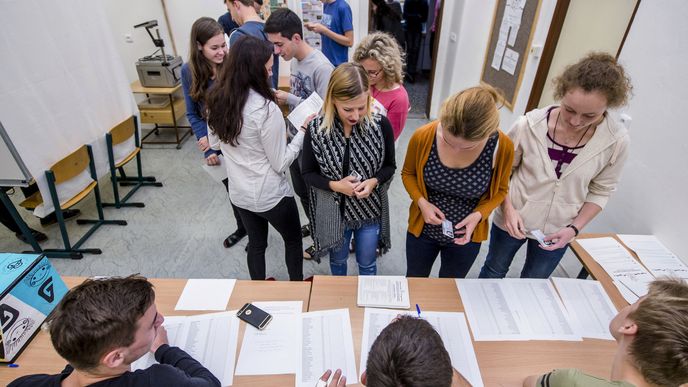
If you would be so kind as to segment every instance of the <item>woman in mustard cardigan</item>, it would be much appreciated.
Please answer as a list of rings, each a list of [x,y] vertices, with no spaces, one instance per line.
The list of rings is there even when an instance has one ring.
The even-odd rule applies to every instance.
[[[409,211],[409,220],[406,244],[407,266],[407,277],[428,277],[437,255],[441,255],[440,277],[453,278],[464,278],[478,255],[481,242],[488,238],[488,216],[504,199],[507,194],[513,156],[513,145],[510,139],[499,130],[499,115],[497,105],[503,101],[498,92],[490,86],[480,86],[467,89],[448,98],[441,108],[440,119],[417,129],[410,140],[402,172],[402,181],[412,200]]]

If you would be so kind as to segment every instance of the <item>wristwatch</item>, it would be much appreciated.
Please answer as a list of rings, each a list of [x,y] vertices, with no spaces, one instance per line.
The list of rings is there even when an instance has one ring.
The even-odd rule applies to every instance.
[[[565,227],[573,229],[575,234],[574,237],[577,237],[579,234],[579,229],[575,226],[572,224],[570,224]]]

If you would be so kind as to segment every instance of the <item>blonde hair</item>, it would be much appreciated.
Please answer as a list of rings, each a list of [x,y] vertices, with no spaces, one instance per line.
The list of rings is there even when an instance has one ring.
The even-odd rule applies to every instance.
[[[637,332],[629,347],[629,352],[634,363],[646,381],[655,385],[668,386],[677,386],[688,382],[688,284],[684,281],[677,279],[661,279],[651,282],[647,297],[640,302],[636,310],[628,314],[628,318],[636,324]]]
[[[439,117],[442,127],[454,136],[461,137],[469,141],[478,141],[484,139],[499,129],[500,119],[498,109],[503,102],[503,97],[496,89],[488,85],[482,85],[464,90],[449,97],[442,105]]]
[[[384,75],[385,82],[389,84],[400,83],[403,81],[403,73],[404,61],[403,54],[396,40],[392,35],[382,32],[377,32],[368,35],[362,39],[356,48],[353,55],[353,60],[358,63],[366,59],[372,59],[376,61],[381,65]]]
[[[356,98],[364,93],[368,93],[369,89],[369,82],[364,68],[359,63],[342,63],[332,73],[329,82],[323,106],[323,110],[322,114],[323,118],[320,129],[328,132],[334,125],[336,114],[335,101],[347,101]],[[371,112],[371,100],[368,94],[366,105],[367,112],[363,119],[363,127],[366,127],[372,121]]]

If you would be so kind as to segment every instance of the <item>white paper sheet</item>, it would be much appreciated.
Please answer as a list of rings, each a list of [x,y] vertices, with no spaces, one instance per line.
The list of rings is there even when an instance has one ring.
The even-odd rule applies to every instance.
[[[556,340],[577,341],[582,339],[574,330],[564,307],[549,281],[541,279],[460,279],[456,282],[473,334],[475,341],[527,340]]]
[[[299,105],[295,107],[292,111],[286,118],[293,124],[295,128],[301,127],[305,122],[308,117],[313,114],[317,114],[320,110],[322,108],[323,102],[322,98],[314,91],[309,97],[302,101]]]
[[[600,265],[609,275],[626,300],[630,303],[635,302],[638,298],[647,294],[647,286],[654,278],[638,261],[634,259],[626,249],[617,241],[613,238],[607,237],[601,238],[593,238],[579,239],[577,241]]]
[[[255,306],[271,314],[273,318],[266,328],[261,331],[247,324],[240,353],[235,372],[236,375],[263,375],[286,374],[296,374],[300,364],[300,349],[302,337],[302,323],[301,319],[302,301],[276,301],[272,302],[253,302]]]
[[[428,321],[440,335],[446,349],[450,356],[453,367],[458,371],[475,387],[483,386],[482,379],[465,318],[463,313],[453,312],[442,312],[422,311],[422,318]],[[382,330],[395,318],[402,314],[416,316],[416,312],[407,311],[403,312],[385,309],[365,308],[364,321],[361,349],[360,373],[364,373],[368,355],[373,343]]]
[[[519,53],[509,48],[506,48],[504,55],[504,58],[502,64],[502,69],[508,73],[514,75],[518,61],[519,57]]]
[[[296,380],[296,387],[313,387],[326,369],[341,369],[343,374],[347,379],[347,384],[357,383],[357,376],[350,319],[348,309],[331,310],[311,312],[302,314],[303,336],[301,346],[301,361]]]
[[[557,290],[568,313],[571,321],[577,333],[583,337],[610,340],[614,340],[609,331],[609,323],[618,311],[609,298],[601,284],[597,281],[589,280],[582,280],[570,278],[552,278]]]
[[[239,321],[236,317],[236,311],[224,312],[191,316],[176,316],[166,317],[163,325],[167,328],[170,345],[176,346],[182,349],[204,366],[220,380],[222,386],[231,386],[233,382],[233,372],[238,339]],[[151,353],[132,363],[132,370],[147,368],[151,365],[156,363]]]
[[[186,284],[180,297],[175,307],[175,310],[226,310],[231,295],[236,282],[236,279],[189,279]]]
[[[227,169],[225,164],[225,160],[222,154],[217,156],[220,162],[219,164],[211,166],[204,162],[201,166],[206,173],[210,176],[213,181],[221,182],[228,177],[227,174]]]
[[[358,287],[357,306],[408,309],[410,305],[408,283],[407,277],[401,276],[358,276]]]
[[[648,268],[653,275],[658,278],[663,276],[670,277],[674,277],[688,280],[688,266],[678,257],[667,248],[653,235],[618,235],[619,239],[629,248],[637,254],[644,266]]]

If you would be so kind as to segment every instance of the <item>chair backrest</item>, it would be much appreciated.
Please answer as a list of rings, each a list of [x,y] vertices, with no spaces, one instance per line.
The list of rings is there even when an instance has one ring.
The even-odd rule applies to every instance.
[[[53,165],[50,169],[54,174],[55,178],[55,184],[59,184],[75,177],[82,173],[85,170],[89,168],[90,158],[87,146],[83,145],[75,151]]]
[[[120,123],[110,130],[109,132],[112,137],[112,144],[113,146],[121,143],[125,141],[134,136],[135,132],[135,116],[131,116]]]

